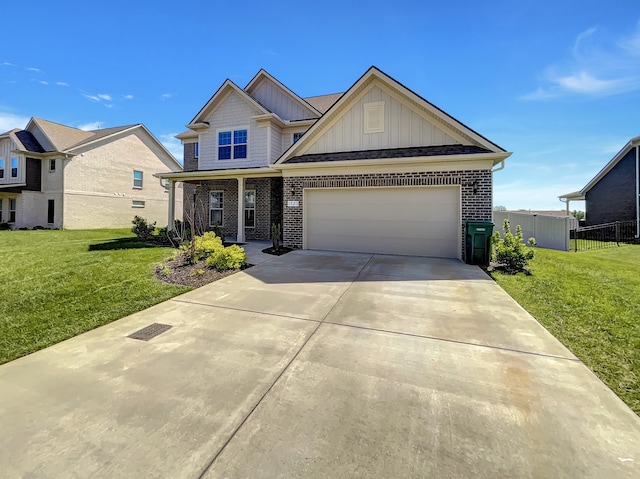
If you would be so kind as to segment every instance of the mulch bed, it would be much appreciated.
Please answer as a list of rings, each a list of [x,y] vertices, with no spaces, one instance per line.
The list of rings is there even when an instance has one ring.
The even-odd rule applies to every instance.
[[[187,286],[197,288],[226,277],[252,266],[253,265],[247,265],[240,269],[221,271],[206,266],[205,261],[201,261],[195,264],[184,264],[181,259],[167,261],[161,266],[157,266],[155,270],[155,275],[157,279],[166,283]],[[166,275],[167,267],[171,270]]]

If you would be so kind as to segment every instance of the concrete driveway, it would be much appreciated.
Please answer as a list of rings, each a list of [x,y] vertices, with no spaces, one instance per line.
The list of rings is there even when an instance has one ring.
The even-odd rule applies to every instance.
[[[277,258],[55,346],[0,367],[0,473],[1,477],[130,478],[360,477],[515,478],[633,478],[640,477],[640,419],[568,351],[478,268],[453,260],[299,251]],[[172,328],[146,343],[126,336],[152,323],[170,324]]]

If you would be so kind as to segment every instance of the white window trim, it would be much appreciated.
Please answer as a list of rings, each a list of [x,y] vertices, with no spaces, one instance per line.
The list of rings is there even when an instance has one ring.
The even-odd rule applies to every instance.
[[[6,178],[6,158],[4,157],[0,157],[0,161],[2,161],[2,166],[0,167],[0,171],[1,169],[3,173],[1,177],[0,176],[0,181]]]
[[[245,224],[245,228],[251,229],[255,229],[256,227],[257,220],[256,215],[256,210],[257,196],[256,189],[246,189],[245,192],[244,204]],[[252,209],[254,213],[253,218],[254,218],[254,222],[253,226],[250,226],[246,224],[246,211]],[[247,207],[246,202],[246,196],[248,192],[253,192],[254,196],[254,206],[251,208]]]
[[[370,102],[363,105],[364,109],[363,126],[365,134],[378,133],[384,133],[385,117],[385,101],[378,101],[376,102]],[[374,115],[378,117],[379,124],[370,128],[369,124]]]
[[[141,170],[136,170],[134,169],[132,174],[133,176],[133,188],[136,189],[142,189],[144,185],[144,172]],[[138,186],[135,184],[136,180],[135,173],[137,172],[141,173],[141,184],[142,185]]]
[[[227,162],[237,160],[241,161],[249,159],[249,153],[250,133],[249,126],[238,126],[219,128],[216,131],[215,142],[216,140],[216,161]],[[233,132],[239,130],[246,130],[247,134],[246,144],[247,148],[247,156],[244,158],[234,158],[233,152],[234,154]],[[231,132],[231,141],[232,141],[230,145],[223,145],[226,146],[231,146],[231,159],[219,160],[219,132]]]
[[[143,200],[132,200],[132,208],[145,208],[146,204],[147,203]]]
[[[222,223],[218,226],[223,227],[224,225],[224,208],[225,196],[223,190],[210,190],[209,193],[209,200],[208,219],[209,227],[214,227],[217,225],[211,223],[211,210],[221,210]],[[222,208],[212,208],[211,199],[211,193],[220,193],[222,200]]]
[[[49,173],[55,173],[55,172],[57,168],[57,159],[53,158],[54,159],[49,159],[49,165],[48,169]],[[53,164],[53,168],[52,170],[52,166]]]

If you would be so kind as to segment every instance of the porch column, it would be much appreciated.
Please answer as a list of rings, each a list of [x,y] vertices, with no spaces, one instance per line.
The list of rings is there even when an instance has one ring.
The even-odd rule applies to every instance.
[[[169,179],[169,186],[168,190],[169,194],[168,216],[168,220],[167,231],[173,231],[175,227],[175,181]]]
[[[238,177],[238,218],[237,225],[238,225],[236,242],[241,243],[245,243],[245,233],[244,210],[244,177]]]

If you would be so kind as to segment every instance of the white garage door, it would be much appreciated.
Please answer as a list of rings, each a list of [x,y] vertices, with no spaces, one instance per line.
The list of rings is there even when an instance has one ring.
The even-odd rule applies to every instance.
[[[460,258],[460,226],[459,187],[397,187],[393,188],[368,188],[304,189],[304,224],[305,248],[311,249],[426,256],[452,258]]]

